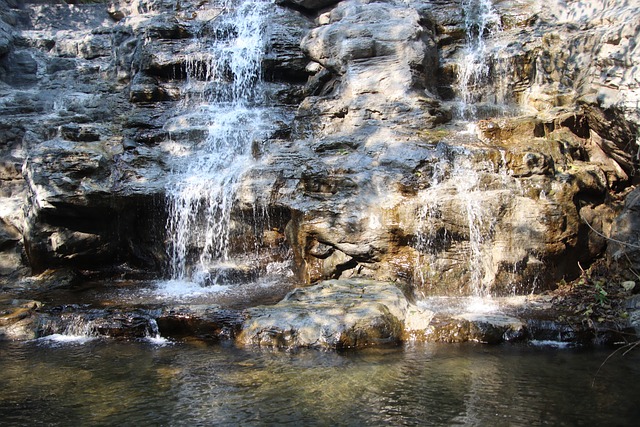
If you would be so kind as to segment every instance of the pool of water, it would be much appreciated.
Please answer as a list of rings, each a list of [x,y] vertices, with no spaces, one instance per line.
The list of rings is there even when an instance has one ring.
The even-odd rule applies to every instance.
[[[640,347],[624,356],[619,351],[598,370],[611,351],[509,345],[505,346],[430,344],[342,353],[313,351],[290,352],[240,348],[196,342],[169,343],[133,342],[95,339],[76,342],[45,340],[18,343],[0,342],[0,425],[403,425],[635,425],[640,416]]]

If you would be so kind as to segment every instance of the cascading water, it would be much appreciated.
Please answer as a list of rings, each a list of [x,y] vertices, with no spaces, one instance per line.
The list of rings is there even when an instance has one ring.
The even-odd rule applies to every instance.
[[[45,322],[41,327],[42,330],[47,332],[40,340],[55,343],[77,343],[82,344],[97,338],[99,336],[94,323],[91,319],[87,319],[84,315],[68,314],[62,316],[54,321]]]
[[[419,231],[416,236],[415,247],[419,254],[417,274],[416,280],[425,288],[430,288],[433,283],[439,281],[437,274],[455,269],[441,263],[439,252],[443,244],[457,245],[460,256],[458,269],[465,278],[465,293],[478,298],[490,297],[490,283],[492,278],[490,255],[484,245],[491,236],[493,226],[496,219],[491,213],[491,207],[485,203],[485,187],[483,183],[483,172],[503,169],[489,160],[475,162],[463,148],[448,154],[444,154],[434,166],[429,188],[421,194],[422,203],[418,213]],[[443,218],[442,211],[458,212],[459,218]],[[440,151],[452,149],[441,146]],[[503,179],[509,179],[506,171]]]
[[[213,37],[195,40],[193,52],[188,53],[185,113],[169,121],[166,126],[167,130],[175,135],[191,135],[200,132],[206,135],[202,142],[177,141],[180,155],[168,191],[169,218],[167,224],[169,243],[170,274],[173,281],[202,285],[216,283],[215,264],[228,263],[230,254],[231,217],[240,177],[253,165],[252,143],[266,139],[273,122],[266,119],[270,112],[264,105],[264,96],[261,75],[261,64],[265,49],[264,30],[271,0],[239,0],[225,2],[214,19],[217,30]]]
[[[466,35],[466,40],[461,59],[458,64],[457,82],[455,88],[459,98],[458,115],[462,118],[476,118],[477,110],[475,105],[476,99],[474,95],[474,89],[485,83],[490,71],[488,59],[488,51],[485,37],[486,33],[500,31],[500,17],[493,7],[492,0],[462,0],[461,6],[464,14],[464,23]]]
[[[450,145],[433,169],[430,185],[421,195],[422,203],[418,213],[419,231],[416,235],[415,246],[419,255],[416,280],[426,289],[438,293],[438,281],[459,281],[461,293],[473,297],[471,310],[493,309],[493,304],[485,302],[491,295],[491,286],[496,274],[490,243],[496,220],[494,209],[486,200],[486,176],[496,174],[502,177],[504,187],[508,186],[508,173],[503,167],[505,160],[498,164],[493,160],[487,159],[479,161],[463,148],[455,149],[450,148],[478,144],[475,123],[467,123],[464,130],[450,136]],[[456,110],[457,122],[453,125],[457,130],[466,120],[477,121],[480,103],[487,101],[483,96],[483,91],[491,82],[491,53],[487,43],[487,37],[501,31],[500,17],[493,7],[492,0],[461,0],[461,6],[464,17],[465,42],[459,59],[457,80],[454,88],[457,95]],[[453,218],[443,218],[442,212],[456,212]],[[442,259],[444,245],[452,259]],[[492,105],[492,110],[501,110],[502,105]],[[493,101],[497,103],[501,101],[497,96]]]

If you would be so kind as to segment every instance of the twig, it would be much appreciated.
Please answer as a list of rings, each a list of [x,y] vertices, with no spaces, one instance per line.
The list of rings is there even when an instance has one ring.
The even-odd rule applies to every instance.
[[[586,225],[595,233],[599,236],[607,240],[612,241],[616,243],[631,247],[636,249],[640,249],[640,245],[636,245],[606,236],[592,227],[587,220],[583,217],[581,213],[579,213],[580,218],[581,218]]]
[[[624,356],[632,350],[639,345],[640,345],[640,341],[633,342],[635,343],[630,344],[630,348],[623,353],[623,357]]]
[[[629,270],[636,278],[640,280],[640,274],[637,273],[633,268],[629,267]],[[629,257],[627,253],[624,254],[626,258],[629,263],[629,265],[631,265],[633,264]]]
[[[593,388],[595,386],[595,382],[599,373],[601,369],[608,361],[608,360],[621,350],[625,349],[625,348],[629,347],[626,351],[621,354],[624,356],[633,349],[640,344],[640,341],[636,341],[636,342],[628,344],[625,345],[617,349],[607,356],[607,357],[601,364],[596,372],[592,381],[591,387]]]

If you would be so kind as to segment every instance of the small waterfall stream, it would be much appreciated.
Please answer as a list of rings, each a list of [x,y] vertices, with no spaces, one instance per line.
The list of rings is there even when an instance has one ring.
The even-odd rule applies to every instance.
[[[486,83],[490,71],[486,41],[486,35],[501,30],[500,17],[493,7],[492,0],[462,0],[461,5],[464,16],[464,25],[466,36],[466,40],[461,59],[458,65],[458,74],[455,89],[459,98],[457,115],[464,119],[472,119],[476,117],[478,112],[475,103],[478,99],[475,93],[476,89]]]
[[[232,215],[239,179],[253,165],[252,144],[265,139],[272,125],[268,119],[269,111],[265,104],[260,64],[265,51],[264,33],[270,0],[226,0],[214,18],[217,30],[213,36],[194,40],[194,50],[188,53],[186,93],[183,114],[169,121],[166,126],[169,131],[185,138],[176,141],[181,148],[171,185],[167,190],[169,210],[168,231],[170,268],[171,280],[179,282],[187,282],[198,286],[217,284],[216,267],[230,261],[230,244],[232,224]],[[206,135],[201,142],[191,140],[189,130]]]
[[[504,159],[497,162],[488,159],[480,161],[472,159],[470,153],[463,148],[453,148],[443,144],[437,149],[442,153],[440,159],[435,165],[429,188],[421,194],[418,215],[419,230],[416,236],[415,246],[419,254],[416,280],[424,287],[430,288],[438,281],[440,276],[452,270],[450,263],[460,264],[459,272],[462,292],[477,298],[490,298],[491,284],[495,274],[492,265],[493,261],[489,245],[497,219],[493,210],[496,208],[486,201],[486,191],[503,191],[496,187],[496,182],[487,184],[487,174],[497,172],[501,181],[498,186],[508,187],[511,178],[504,168]],[[454,247],[459,258],[454,260],[442,260],[440,250],[447,245]],[[442,212],[458,212],[456,217],[445,217]]]
[[[496,105],[485,106],[484,91],[491,86],[491,52],[487,44],[487,38],[501,31],[501,20],[491,0],[461,0],[460,6],[464,18],[465,42],[457,65],[458,73],[454,88],[457,98],[454,107],[454,121],[453,128],[457,130],[438,148],[440,160],[434,167],[429,188],[421,194],[421,205],[418,212],[419,229],[416,235],[415,246],[419,254],[416,280],[423,286],[438,294],[437,283],[446,274],[455,274],[460,284],[460,292],[473,298],[470,309],[482,311],[494,305],[486,299],[491,299],[491,285],[496,273],[491,250],[491,237],[497,220],[494,206],[487,203],[485,191],[500,191],[499,187],[508,187],[511,180],[505,166],[504,151],[498,150],[503,159],[485,160],[472,159],[473,155],[464,147],[478,144],[476,121],[488,112],[503,111],[507,109],[498,95],[492,100]],[[442,246],[452,246],[457,259],[442,260]],[[502,183],[496,188],[487,185],[487,174],[496,174]],[[445,211],[458,213],[455,218],[442,218]]]

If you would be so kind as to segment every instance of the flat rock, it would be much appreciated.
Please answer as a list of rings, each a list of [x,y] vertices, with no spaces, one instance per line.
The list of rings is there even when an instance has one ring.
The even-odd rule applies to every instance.
[[[246,311],[247,319],[238,338],[238,343],[274,347],[294,348],[299,347],[336,349],[399,343],[405,334],[405,325],[411,328],[419,328],[427,326],[433,313],[410,304],[400,290],[394,284],[363,280],[329,280],[308,288],[299,288],[289,293],[284,300],[273,306],[266,306],[251,308]]]

